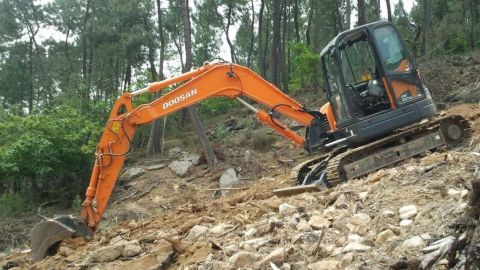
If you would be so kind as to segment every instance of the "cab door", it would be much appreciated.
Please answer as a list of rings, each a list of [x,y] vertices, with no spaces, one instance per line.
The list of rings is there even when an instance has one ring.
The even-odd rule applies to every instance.
[[[351,119],[349,110],[348,110],[346,101],[341,90],[343,84],[339,75],[337,66],[335,62],[335,57],[333,52],[328,53],[322,57],[322,61],[328,100],[329,100],[335,118],[336,126],[340,126],[347,121]]]
[[[373,34],[377,51],[383,70],[383,80],[388,89],[389,97],[394,107],[401,107],[423,98],[425,95],[421,81],[413,61],[407,51],[396,29],[391,25],[382,25],[373,29]]]

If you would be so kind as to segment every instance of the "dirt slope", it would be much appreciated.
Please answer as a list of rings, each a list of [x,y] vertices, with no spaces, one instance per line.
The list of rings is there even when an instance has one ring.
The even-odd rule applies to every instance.
[[[288,147],[288,143],[278,142],[275,146],[277,156],[267,155],[253,151],[248,161],[242,153],[238,153],[237,167],[244,190],[236,190],[221,198],[209,189],[218,187],[218,178],[223,170],[211,171],[201,165],[195,166],[185,178],[178,177],[167,167],[149,171],[133,179],[121,181],[105,220],[93,241],[86,243],[80,240],[71,240],[63,243],[57,255],[35,264],[30,261],[28,251],[0,257],[0,266],[39,269],[233,269],[271,269],[275,267],[286,269],[385,269],[403,258],[410,263],[422,255],[421,249],[433,241],[453,234],[450,224],[464,212],[475,165],[480,161],[480,105],[465,104],[449,108],[448,113],[464,115],[471,121],[475,132],[463,146],[452,149],[444,149],[408,160],[394,167],[385,169],[326,191],[279,198],[271,194],[272,188],[293,185],[289,165],[278,161],[292,159],[297,162],[307,157]],[[146,168],[155,162],[144,161],[131,166]],[[268,177],[256,178],[259,171],[268,171]],[[434,269],[446,269],[446,265],[440,264]],[[155,163],[168,163],[165,159]]]

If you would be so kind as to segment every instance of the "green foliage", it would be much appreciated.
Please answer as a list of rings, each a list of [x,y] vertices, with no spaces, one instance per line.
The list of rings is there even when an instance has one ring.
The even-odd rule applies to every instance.
[[[18,196],[22,194],[24,200],[30,203],[37,203],[53,199],[60,200],[64,206],[69,206],[72,202],[73,198],[83,190],[90,172],[96,144],[102,130],[90,115],[81,113],[73,108],[65,106],[60,106],[55,108],[36,113],[25,117],[8,114],[1,115],[0,132],[1,139],[0,146],[0,190],[3,194],[14,193]]]
[[[292,70],[290,84],[290,88],[294,91],[317,84],[319,79],[321,78],[320,69],[320,58],[319,54],[315,52],[308,47],[302,43],[293,43],[293,42],[289,44],[292,54]]]
[[[453,35],[453,36],[449,41],[446,46],[447,53],[448,52],[453,54],[458,53],[463,53],[467,51],[469,47],[469,41],[464,35],[457,33]]]
[[[30,206],[25,198],[22,194],[13,192],[14,191],[8,191],[0,195],[0,217],[10,216],[23,211],[27,210]]]
[[[205,100],[201,104],[200,102],[199,111],[202,114],[210,115],[221,114],[228,114],[231,109],[237,107],[239,104],[234,100],[233,100],[226,98],[213,98]]]

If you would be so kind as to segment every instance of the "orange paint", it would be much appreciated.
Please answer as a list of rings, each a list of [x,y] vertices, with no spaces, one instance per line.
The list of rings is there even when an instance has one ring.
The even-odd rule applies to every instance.
[[[396,108],[395,102],[393,98],[391,93],[390,88],[385,77],[383,77],[383,82],[386,89],[387,95],[389,99],[389,101],[391,105],[392,110]]]
[[[235,98],[243,95],[270,108],[283,103],[287,106],[279,106],[274,109],[283,115],[300,123],[305,126],[309,126],[314,117],[302,110],[302,106],[290,97],[246,67],[234,64],[218,63],[214,64],[208,64],[203,67],[173,78],[151,84],[148,88],[148,92],[157,92],[173,84],[183,82],[179,87],[148,104],[144,104],[134,108],[132,104],[132,95],[128,93],[123,94],[114,105],[103,133],[96,150],[96,158],[85,200],[82,207],[81,216],[92,230],[95,231],[102,217],[123,165],[138,126],[146,124],[209,98],[214,97],[221,97]],[[260,110],[256,113],[259,121],[275,130],[280,134],[293,142],[299,147],[303,147],[304,138],[287,128],[277,121],[271,119],[267,112]],[[331,127],[335,127],[333,113],[330,108],[327,114]]]
[[[325,115],[327,116],[328,124],[329,122],[330,131],[335,131],[336,129],[336,122],[330,102],[325,103],[320,109],[320,112]]]

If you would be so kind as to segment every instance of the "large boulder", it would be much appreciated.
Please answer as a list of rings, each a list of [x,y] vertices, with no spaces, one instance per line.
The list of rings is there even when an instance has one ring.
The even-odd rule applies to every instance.
[[[110,262],[115,260],[121,256],[124,248],[124,244],[118,244],[111,246],[103,247],[94,251],[87,257],[86,261],[90,262],[91,263],[99,263]]]
[[[184,161],[188,161],[191,162],[194,166],[198,165],[200,161],[200,155],[191,153],[184,152],[182,160]]]
[[[144,174],[145,174],[146,170],[141,167],[135,167],[128,169],[124,174],[123,172],[122,179],[125,180],[132,180]]]
[[[185,176],[193,165],[193,163],[189,161],[185,161],[181,160],[183,161],[172,161],[168,166],[175,174],[181,177]]]

